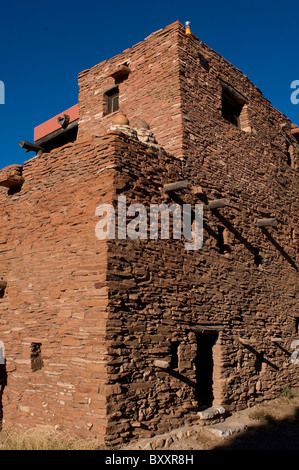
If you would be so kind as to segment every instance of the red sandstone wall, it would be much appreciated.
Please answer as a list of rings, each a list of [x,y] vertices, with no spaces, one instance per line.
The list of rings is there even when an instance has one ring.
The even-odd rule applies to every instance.
[[[3,396],[4,427],[20,425],[30,427],[38,424],[58,426],[83,436],[89,431],[101,436],[105,433],[106,419],[106,396],[103,387],[107,376],[105,360],[106,349],[105,340],[108,294],[105,281],[107,261],[106,243],[95,238],[95,210],[98,204],[111,201],[113,182],[113,149],[109,138],[95,139],[89,138],[25,162],[23,173],[26,182],[18,193],[10,194],[4,189],[0,190],[1,208],[0,229],[1,275],[7,282],[7,288],[1,301],[0,338],[5,343],[7,382]],[[30,351],[32,342],[42,343],[43,368],[35,372],[31,370]]]
[[[126,62],[131,70],[128,79],[119,84],[120,96],[120,111],[128,116],[131,126],[139,120],[144,120],[149,124],[159,143],[169,152],[177,156],[182,155],[182,124],[179,75],[180,64],[178,58],[177,42],[178,33],[181,27],[178,21],[164,29],[154,33],[144,41],[137,44],[109,60],[102,62],[94,67],[79,74],[79,109],[80,115],[79,136],[94,135],[100,135],[108,130],[115,117],[115,113],[105,116],[105,110],[103,92],[114,84],[115,80],[109,75],[116,70],[119,65]]]
[[[240,72],[194,38],[184,38],[177,23],[120,55],[79,75],[80,137],[105,134],[115,115],[103,116],[103,91],[115,82],[108,76],[117,64],[128,60],[132,73],[120,86],[120,108],[132,122],[141,118],[149,123],[159,142],[176,157],[184,156],[183,163],[162,151],[152,149],[121,134],[77,143],[30,161],[24,166],[25,183],[21,192],[9,195],[1,189],[1,265],[9,286],[1,302],[1,335],[6,345],[8,380],[4,395],[4,418],[21,423],[57,423],[84,434],[91,423],[96,434],[104,432],[106,421],[108,437],[114,443],[168,429],[196,416],[198,405],[194,390],[197,342],[193,328],[202,323],[223,325],[215,351],[214,397],[228,409],[240,408],[279,394],[285,385],[298,385],[298,367],[290,362],[290,343],[298,337],[295,327],[298,299],[298,181],[295,170],[298,147],[293,141],[294,165],[288,165],[285,142],[279,125],[287,121]],[[162,184],[184,178],[188,179],[190,187],[179,194],[184,203],[206,203],[211,199],[229,197],[231,206],[212,213],[204,207],[204,246],[200,251],[186,252],[182,241],[136,240],[100,242],[94,237],[94,207],[121,194],[131,202],[147,204],[172,201],[161,192]],[[221,90],[218,74],[249,99],[247,119],[252,132],[245,132],[232,126],[221,118]],[[176,374],[154,367],[155,359],[170,359],[171,341],[179,341],[179,362]],[[44,369],[34,373],[30,372],[29,347],[32,341],[42,342]],[[265,216],[277,217],[279,228],[263,231],[256,226],[256,219]],[[221,254],[218,244],[218,227],[223,227],[224,248]],[[239,337],[254,340],[254,347],[246,347],[239,342]],[[273,343],[272,337],[281,337],[281,343]],[[288,123],[284,130],[290,139]],[[257,265],[256,249],[260,256]]]
[[[149,435],[156,429],[163,431],[177,425],[194,416],[198,408],[192,384],[195,379],[196,338],[191,329],[202,323],[223,325],[215,353],[215,368],[213,388],[215,403],[224,405],[227,410],[240,409],[265,399],[278,396],[285,385],[298,386],[298,369],[290,360],[292,342],[299,337],[296,328],[298,296],[298,178],[296,168],[298,147],[290,132],[290,124],[286,117],[273,108],[256,87],[238,70],[204,45],[179,35],[180,75],[184,131],[183,140],[184,166],[177,169],[176,179],[188,178],[191,187],[180,195],[184,203],[204,203],[204,248],[198,252],[186,253],[179,242],[151,241],[132,247],[132,242],[113,246],[114,267],[119,271],[113,272],[118,288],[112,291],[110,307],[114,334],[111,346],[116,364],[121,356],[125,363],[110,379],[122,384],[117,398],[108,409],[111,437],[124,439],[132,432],[136,435]],[[120,153],[122,162],[134,169],[134,186],[124,192],[138,202],[159,200],[161,193],[144,189],[156,178],[155,167],[168,168],[164,159],[152,157],[150,163],[132,149],[128,152],[126,146]],[[246,132],[236,128],[221,117],[221,88],[219,76],[248,98]],[[156,358],[169,360],[171,339],[179,342],[179,379],[167,371],[158,371],[153,365]],[[230,206],[212,213],[206,207],[209,200],[225,197],[231,200]],[[264,217],[277,217],[279,227],[260,230],[255,221]],[[223,228],[224,250],[220,253],[218,231]],[[287,151],[290,144],[294,150],[294,161],[289,164]],[[251,347],[241,345],[240,338],[251,341]]]
[[[205,246],[192,262],[188,273],[197,272],[190,278],[190,284],[198,284],[193,290],[192,299],[189,303],[190,311],[199,311],[201,318],[212,322],[216,321],[224,324],[223,343],[224,358],[222,380],[224,405],[240,408],[265,398],[270,398],[278,394],[285,384],[298,384],[298,369],[290,362],[291,342],[299,337],[295,327],[295,320],[298,315],[298,178],[297,164],[298,145],[291,135],[291,127],[288,119],[271,106],[258,89],[240,71],[195,38],[180,37],[180,53],[184,133],[184,175],[198,190],[198,201],[206,202],[219,198],[230,198],[231,205],[212,214],[209,210],[205,209]],[[219,77],[248,99],[247,113],[250,132],[244,132],[223,119],[221,115],[221,86]],[[279,227],[262,230],[257,228],[256,220],[265,217],[277,217]],[[255,346],[251,349],[238,346],[238,336],[256,339]],[[219,253],[218,241],[218,227],[224,228],[224,254]],[[261,352],[265,355],[261,372],[256,369],[256,360]],[[260,250],[261,262],[257,267],[253,256],[256,249]],[[289,163],[287,151],[291,144],[294,150],[293,161]],[[278,345],[272,342],[272,337],[282,337],[282,342]]]
[[[110,242],[108,254],[108,274],[110,297],[107,329],[109,345],[107,363],[110,383],[118,386],[108,401],[109,438],[114,444],[132,436],[148,436],[157,429],[161,432],[195,418],[199,404],[195,396],[197,343],[193,328],[202,323],[223,325],[214,353],[213,389],[215,404],[224,405],[227,410],[244,408],[264,399],[276,397],[286,385],[298,386],[298,369],[290,360],[292,341],[298,338],[295,328],[297,310],[298,278],[295,240],[290,238],[292,233],[282,217],[282,213],[278,212],[279,228],[263,232],[255,226],[255,221],[262,213],[260,195],[248,191],[245,204],[230,187],[225,193],[210,193],[216,196],[229,196],[232,200],[230,207],[212,213],[204,206],[204,246],[200,251],[186,252],[182,241],[169,240],[125,241]],[[164,155],[147,151],[120,135],[117,149],[119,174],[116,179],[119,194],[127,195],[127,202],[150,203],[174,202],[163,195],[161,189],[164,183],[182,179],[180,162]],[[156,359],[171,360],[171,341],[179,341],[179,362],[177,371],[159,370],[154,364]],[[198,181],[187,166],[189,172],[190,188],[179,193],[183,202],[193,204],[203,202],[194,195],[194,185]],[[220,254],[217,244],[217,225],[224,226],[225,253]],[[258,247],[261,251],[262,263],[256,267],[254,251]],[[253,346],[243,346],[239,338],[253,339]],[[281,343],[273,343],[273,337],[281,337]],[[240,183],[234,179],[234,189],[240,188]]]

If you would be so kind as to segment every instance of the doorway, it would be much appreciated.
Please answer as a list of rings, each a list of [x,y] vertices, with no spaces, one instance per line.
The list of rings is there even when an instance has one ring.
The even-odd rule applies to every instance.
[[[201,409],[204,409],[212,406],[215,401],[215,386],[214,382],[215,378],[215,369],[219,369],[219,364],[216,364],[215,347],[219,336],[218,332],[213,331],[206,333],[196,333],[197,348],[196,363],[196,398]]]

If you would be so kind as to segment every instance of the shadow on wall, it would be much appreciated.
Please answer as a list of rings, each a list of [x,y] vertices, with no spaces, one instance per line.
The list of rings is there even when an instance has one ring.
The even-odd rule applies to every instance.
[[[297,407],[293,415],[283,419],[276,419],[269,414],[265,414],[262,418],[263,424],[251,427],[243,433],[229,439],[222,445],[220,445],[212,449],[213,451],[234,450],[299,450],[299,407]]]
[[[213,209],[212,212],[218,219],[234,236],[254,257],[256,262],[260,261],[259,260],[259,249],[251,244],[231,223],[227,218],[222,215],[217,209]],[[262,227],[262,232],[279,252],[288,263],[298,272],[298,267],[295,261],[291,257],[284,249],[274,238],[265,227]],[[204,220],[203,227],[207,232],[211,236],[216,240],[218,240],[218,235]],[[180,197],[175,194],[172,194],[172,199],[178,204],[183,205],[184,201]],[[207,197],[202,195],[201,199],[205,204],[209,203]],[[192,213],[192,221],[195,217],[193,211]]]

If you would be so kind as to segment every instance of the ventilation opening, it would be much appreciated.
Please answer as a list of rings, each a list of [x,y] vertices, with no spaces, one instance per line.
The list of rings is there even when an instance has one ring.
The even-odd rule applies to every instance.
[[[206,408],[212,406],[214,399],[214,389],[215,385],[213,382],[215,376],[213,350],[218,338],[218,333],[214,332],[208,333],[197,333],[196,337],[197,339],[196,375],[196,395],[200,408]]]
[[[218,226],[217,243],[217,244],[219,251],[220,254],[224,254],[225,252],[224,234],[224,228],[220,226]]]
[[[263,260],[262,256],[260,255],[260,251],[257,247],[254,252],[254,262],[257,267],[260,266]]]
[[[31,368],[33,372],[37,371],[43,368],[43,362],[41,352],[41,348],[42,344],[40,343],[31,343]]]
[[[106,114],[110,114],[118,110],[119,110],[119,90],[118,86],[114,87],[113,87],[105,92],[104,97],[105,95],[106,105]]]
[[[262,371],[264,360],[264,352],[262,352],[256,355],[255,365],[255,369],[256,373],[260,373]]]
[[[222,88],[222,117],[235,126],[239,128],[248,128],[249,126],[248,118],[247,113],[247,105],[244,109],[246,112],[246,119],[241,119],[241,115],[244,106],[247,102],[245,98],[240,93],[235,90],[229,85],[222,82],[221,84]],[[243,114],[242,118],[244,118]]]
[[[295,331],[297,335],[299,332],[299,317],[296,317],[295,320]]]
[[[177,369],[179,364],[178,348],[179,348],[180,343],[178,342],[171,342],[171,356],[170,367],[173,369]]]

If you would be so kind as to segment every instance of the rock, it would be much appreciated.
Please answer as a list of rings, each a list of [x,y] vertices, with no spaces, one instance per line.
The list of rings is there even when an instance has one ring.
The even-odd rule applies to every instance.
[[[212,419],[217,416],[226,414],[225,413],[225,410],[222,406],[213,408],[215,407],[208,408],[205,410],[198,412],[197,415],[199,418],[204,420],[208,419]]]

